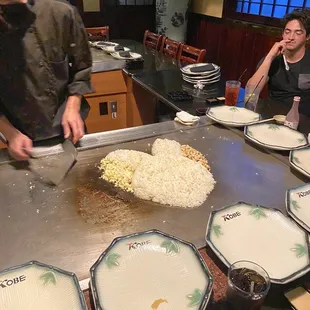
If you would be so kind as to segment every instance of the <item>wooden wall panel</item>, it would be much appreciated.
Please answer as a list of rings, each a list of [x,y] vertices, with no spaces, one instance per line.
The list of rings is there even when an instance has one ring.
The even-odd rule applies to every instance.
[[[256,69],[257,64],[261,58],[265,56],[273,45],[281,36],[281,30],[276,28],[252,25],[247,23],[240,22],[236,22],[229,20],[213,18],[193,13],[189,13],[188,34],[187,38],[188,44],[201,48],[207,49],[206,60],[217,64],[221,67],[222,74],[225,79],[237,79],[246,68],[248,69],[243,79],[243,86],[254,73]]]
[[[124,77],[126,82],[127,88],[127,127],[141,126],[142,125],[152,124],[156,122],[156,99],[152,93],[146,90],[139,85],[133,81],[132,77],[131,77],[124,73]]]
[[[88,118],[86,120],[86,125],[88,133],[104,132],[107,131],[125,128],[127,127],[127,115],[126,94],[119,94],[117,95],[111,95],[91,97],[87,98],[87,100],[91,108],[89,114]],[[110,103],[113,102],[117,102],[117,116],[115,119],[112,117],[112,113]],[[100,104],[107,103],[108,113],[104,115],[100,115]]]
[[[95,91],[95,93],[89,94],[85,96],[86,98],[94,96],[103,95],[123,93],[127,93],[127,88],[124,77],[123,76],[123,71],[121,70],[117,70],[113,71],[110,71],[95,73],[92,74],[91,79],[92,85]]]

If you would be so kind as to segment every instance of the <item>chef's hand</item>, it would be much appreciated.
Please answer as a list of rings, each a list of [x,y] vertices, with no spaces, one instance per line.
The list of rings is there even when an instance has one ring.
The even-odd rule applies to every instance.
[[[283,54],[285,52],[286,48],[286,44],[290,42],[292,40],[283,40],[279,42],[277,42],[275,43],[269,52],[268,55],[269,56],[273,59],[275,58],[282,53]]]
[[[9,135],[6,137],[8,144],[8,150],[10,154],[14,159],[19,160],[27,160],[29,157],[32,151],[32,140],[17,130],[16,131],[16,132],[11,135]]]
[[[7,118],[3,115],[1,115],[0,118],[0,131],[5,138],[7,143],[8,150],[10,154],[14,159],[19,160],[24,160],[28,159],[31,154],[32,150],[32,140],[23,134],[12,125]]]
[[[68,140],[71,136],[72,141],[74,144],[78,142],[84,135],[85,134],[84,129],[84,123],[80,115],[80,111],[81,97],[79,96],[70,96],[68,99],[65,111],[62,118],[62,123],[64,134],[64,138]]]

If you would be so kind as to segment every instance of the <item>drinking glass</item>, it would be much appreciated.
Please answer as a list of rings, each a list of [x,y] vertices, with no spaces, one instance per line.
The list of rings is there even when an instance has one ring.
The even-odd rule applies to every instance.
[[[255,90],[255,86],[251,85],[246,85],[245,90],[244,104],[245,108],[254,111],[256,111],[256,108],[260,93],[260,89],[258,86]]]
[[[225,95],[225,105],[231,106],[235,106],[237,103],[239,92],[241,84],[240,81],[231,80],[226,82]]]
[[[270,287],[270,280],[267,272],[260,266],[252,262],[248,261],[238,261],[230,266],[228,274],[228,280],[227,299],[229,303],[230,303],[234,310],[260,310],[264,302],[265,298],[269,291]]]

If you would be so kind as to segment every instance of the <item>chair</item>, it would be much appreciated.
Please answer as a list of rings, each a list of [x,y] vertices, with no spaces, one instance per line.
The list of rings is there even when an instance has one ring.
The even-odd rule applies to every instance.
[[[174,58],[177,58],[177,54],[181,45],[181,43],[170,39],[167,37],[163,37],[160,49],[160,52],[166,55],[168,55]]]
[[[86,28],[86,31],[89,35],[89,41],[100,41],[104,40],[109,41],[109,26],[103,26],[105,27],[100,27]]]
[[[183,64],[191,64],[203,62],[205,58],[206,52],[206,50],[204,49],[200,49],[190,46],[191,45],[182,44],[179,50],[177,58],[178,62],[182,63]]]
[[[160,49],[161,43],[163,36],[152,32],[148,30],[146,30],[144,34],[144,37],[143,42],[144,46],[149,47],[158,51]]]

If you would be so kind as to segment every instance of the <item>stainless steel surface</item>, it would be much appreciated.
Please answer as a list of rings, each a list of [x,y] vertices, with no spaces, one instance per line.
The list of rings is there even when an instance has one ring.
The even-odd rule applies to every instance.
[[[199,122],[192,126],[184,126],[176,122],[171,121],[129,128],[111,131],[91,134],[87,135],[80,140],[78,148],[79,151],[102,146],[111,145],[111,141],[113,141],[113,144],[127,142],[147,138],[166,134],[178,130],[182,130],[184,131],[212,124],[212,121],[206,117],[201,117]]]
[[[85,135],[79,142],[77,145],[77,150],[80,151],[104,146],[114,144],[125,142],[161,135],[179,130],[188,130],[199,127],[212,124],[212,121],[205,116],[200,118],[200,122],[192,126],[184,126],[174,122],[166,122],[147,125],[116,130]],[[36,143],[36,147],[34,149],[36,157],[49,156],[57,154],[63,151],[61,139],[53,139],[51,140],[43,141]],[[9,163],[14,161],[8,154],[7,149],[0,149],[0,164]]]
[[[290,167],[289,158],[289,151],[277,151],[265,148],[264,147],[254,143],[250,141],[247,141],[252,147],[273,157],[280,161],[284,164]],[[232,131],[241,137],[245,139],[244,134],[244,128],[234,128],[222,125],[218,125]],[[309,182],[309,179],[305,176],[295,170],[296,169],[291,168],[291,172],[297,175],[304,183]]]
[[[0,174],[2,182],[0,189],[1,204],[0,231],[0,269],[19,264],[33,259],[75,272],[80,280],[88,277],[90,267],[115,237],[139,231],[155,228],[192,242],[198,247],[205,246],[205,231],[209,214],[212,209],[241,200],[285,210],[285,189],[303,184],[301,180],[291,173],[288,164],[253,147],[237,134],[220,126],[204,126],[191,129],[186,127],[161,135],[159,129],[157,133],[163,138],[174,139],[183,144],[188,144],[206,154],[217,182],[215,189],[204,204],[197,209],[187,210],[156,205],[149,202],[138,202],[112,209],[103,204],[104,224],[87,224],[78,212],[81,201],[91,208],[95,205],[100,205],[101,190],[105,188],[96,167],[101,159],[109,152],[119,148],[126,148],[148,152],[156,137],[144,138],[146,134],[156,134],[156,130],[162,126],[173,127],[173,122],[150,125],[146,133],[144,125],[137,129],[130,142],[121,143],[119,139],[121,135],[119,131],[115,133],[115,141],[112,131],[109,135],[110,144],[118,143],[79,152],[78,162],[58,188],[49,187],[42,184],[21,164],[15,162],[0,165]]]
[[[117,70],[122,70],[125,66],[126,62],[123,60],[117,60],[102,50],[95,48],[91,48],[91,49],[93,60],[92,73],[110,71]]]

